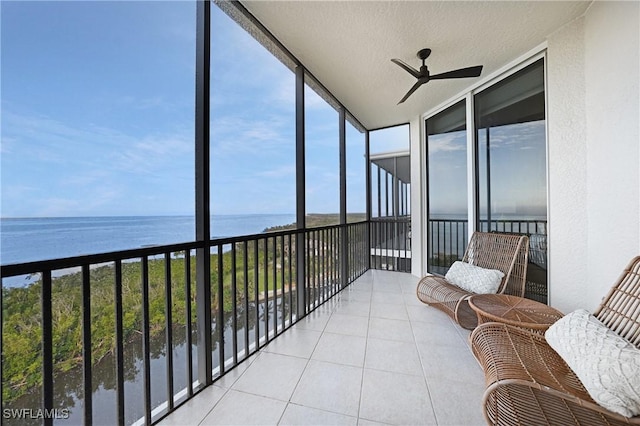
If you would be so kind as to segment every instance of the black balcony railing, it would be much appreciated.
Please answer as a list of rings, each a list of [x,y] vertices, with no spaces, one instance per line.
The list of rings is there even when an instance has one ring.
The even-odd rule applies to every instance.
[[[47,414],[31,422],[53,424],[53,417],[68,418],[70,423],[151,423],[163,417],[205,387],[198,373],[201,365],[213,365],[206,381],[215,381],[304,316],[331,298],[368,269],[369,251],[367,240],[368,222],[299,230],[293,230],[92,255],[2,266],[2,280],[24,276],[31,282],[27,286],[3,289],[3,331],[2,336],[3,410],[34,410],[14,417],[21,424],[36,411]],[[197,256],[199,250],[209,254],[206,282],[210,284],[211,298],[200,301],[196,293]],[[211,312],[210,339],[203,339],[196,313],[201,302]],[[31,302],[35,305],[22,315],[11,315]],[[17,373],[24,364],[32,370]],[[31,346],[21,349],[19,344],[29,341]],[[298,261],[305,261],[304,269],[298,269]],[[303,284],[304,294],[298,294],[298,287]],[[21,333],[9,335],[17,326]],[[305,256],[297,255],[302,246]],[[8,341],[20,336],[20,342]],[[210,344],[202,351],[199,345]],[[302,270],[306,277],[297,277]]]
[[[429,238],[429,257],[428,270],[431,272],[444,275],[452,263],[457,260],[462,259],[468,239],[468,221],[460,219],[430,219],[428,232]]]
[[[2,339],[3,409],[49,410],[49,415],[30,422],[52,424],[52,416],[71,417],[69,423],[91,424],[94,419],[113,424],[150,423],[157,421],[246,359],[301,318],[337,294],[342,289],[370,268],[411,272],[411,227],[409,216],[300,230],[290,230],[85,256],[2,266],[2,282],[24,276],[30,285],[12,288],[3,286],[3,328]],[[531,243],[529,271],[539,271],[538,277],[528,277],[527,297],[546,301],[546,222],[521,220],[482,222],[483,230],[529,234]],[[468,237],[467,220],[440,219],[429,221],[429,267],[445,272],[449,265],[463,255]],[[210,297],[205,301],[197,294],[199,253],[208,253],[205,283],[209,283]],[[211,312],[211,324],[197,318],[198,312]],[[205,364],[211,369],[202,376]]]
[[[480,220],[480,231],[485,232],[503,232],[527,235],[529,239],[529,263],[527,271],[527,281],[525,289],[525,297],[546,303],[547,299],[547,220],[504,220]],[[462,259],[469,236],[467,219],[429,219],[428,270],[433,273],[444,275],[454,261]]]
[[[373,218],[370,223],[371,243],[371,267],[375,269],[391,270],[405,272],[411,272],[411,224],[409,215],[397,218],[391,217],[383,217]]]

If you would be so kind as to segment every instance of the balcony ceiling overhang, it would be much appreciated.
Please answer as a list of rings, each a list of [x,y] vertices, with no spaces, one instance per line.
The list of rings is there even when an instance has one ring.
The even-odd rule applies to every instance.
[[[410,184],[411,183],[410,162],[410,151],[402,152],[392,152],[375,154],[371,155],[370,161],[381,169],[393,176],[397,177],[400,182]]]
[[[243,5],[369,130],[407,122],[450,99],[544,42],[548,36],[566,24],[584,14],[592,1],[326,1],[242,1]],[[427,47],[433,50],[426,63],[431,74],[477,65],[484,65],[480,78],[432,81],[422,86],[404,104],[396,104],[415,82],[415,78],[389,60],[396,57],[418,69],[421,64],[416,51]]]

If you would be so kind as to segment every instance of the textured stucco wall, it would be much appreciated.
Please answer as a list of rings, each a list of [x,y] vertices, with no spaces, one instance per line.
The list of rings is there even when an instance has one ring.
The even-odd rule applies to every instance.
[[[638,164],[640,158],[639,121],[639,66],[640,36],[638,31],[640,14],[638,2],[595,2],[583,16],[548,37],[547,64],[548,102],[550,234],[549,238],[550,300],[552,305],[566,312],[582,307],[591,310],[595,308],[631,257],[640,253],[640,174]]]
[[[588,240],[587,232],[588,220],[584,207],[587,203],[587,171],[585,94],[584,57],[584,19],[580,18],[549,37],[547,53],[547,96],[549,216],[548,256],[549,274],[549,303],[565,312],[583,297],[582,286],[588,279],[586,263]]]
[[[592,306],[599,302],[631,257],[640,254],[640,189],[638,185],[640,169],[638,161],[640,153],[639,127],[640,117],[639,101],[640,61],[640,2],[603,2],[599,1],[592,5],[585,16],[585,73],[586,91],[588,218],[589,249],[588,253],[589,283],[588,301]]]

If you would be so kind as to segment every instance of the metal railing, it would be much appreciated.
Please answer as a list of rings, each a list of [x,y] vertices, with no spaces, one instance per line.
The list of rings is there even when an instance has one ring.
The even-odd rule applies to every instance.
[[[429,266],[447,269],[454,261],[462,258],[469,237],[467,220],[459,219],[429,219]],[[546,269],[546,244],[547,220],[480,220],[480,232],[501,232],[521,234],[529,236],[530,240],[530,261]]]
[[[411,224],[409,216],[395,218],[391,217],[384,217],[372,218],[370,223],[371,243],[371,267],[375,269],[391,270],[405,272],[411,272]]]
[[[215,381],[304,316],[331,298],[368,269],[367,221],[305,230],[293,230],[154,247],[77,257],[2,266],[1,278],[25,276],[29,285],[3,289],[3,390],[3,410],[29,408],[46,413],[36,423],[52,424],[55,416],[74,419],[88,425],[95,421],[123,424],[138,423],[149,424],[162,418],[204,388],[198,375],[202,342],[210,342],[206,349],[212,368],[206,381]],[[39,365],[27,381],[23,375],[12,382],[13,371],[25,360],[17,356],[18,345],[5,340],[7,327],[23,327],[27,331],[21,335],[34,340],[29,362]],[[210,300],[199,300],[196,294],[196,253],[203,250],[210,255],[206,276],[211,292]],[[211,312],[210,339],[203,339],[197,328],[196,308],[200,302]],[[12,303],[26,303],[25,300],[37,301],[23,317],[29,326],[11,318]],[[36,399],[22,400],[21,389]],[[304,296],[297,294],[300,282],[304,287]],[[297,261],[305,261],[304,269],[298,268]],[[302,246],[305,256],[297,255]],[[66,408],[70,400],[76,407]],[[297,277],[302,270],[306,277]],[[101,389],[112,393],[102,395]]]
[[[453,262],[462,258],[468,241],[468,221],[460,219],[430,219],[428,233],[429,237],[428,248],[428,271],[444,275]]]
[[[547,220],[537,220],[501,219],[499,220],[480,220],[480,228],[481,232],[501,232],[523,234],[529,236],[529,261],[525,291],[525,297],[546,303],[547,297],[547,280],[546,275],[547,261]],[[468,239],[468,221],[460,219],[445,219],[429,219],[428,264],[428,270],[433,273],[444,275],[454,261],[459,260],[463,257]]]

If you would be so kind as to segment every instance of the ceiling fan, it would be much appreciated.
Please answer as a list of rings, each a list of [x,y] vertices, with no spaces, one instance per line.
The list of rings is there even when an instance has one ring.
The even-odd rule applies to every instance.
[[[422,85],[432,80],[439,79],[465,78],[474,77],[478,77],[481,73],[483,65],[463,68],[435,75],[430,75],[429,71],[425,63],[425,61],[431,53],[431,49],[425,48],[417,52],[417,57],[422,60],[422,65],[418,71],[402,61],[398,59],[392,59],[390,60],[408,72],[418,80],[398,103],[401,104]]]

